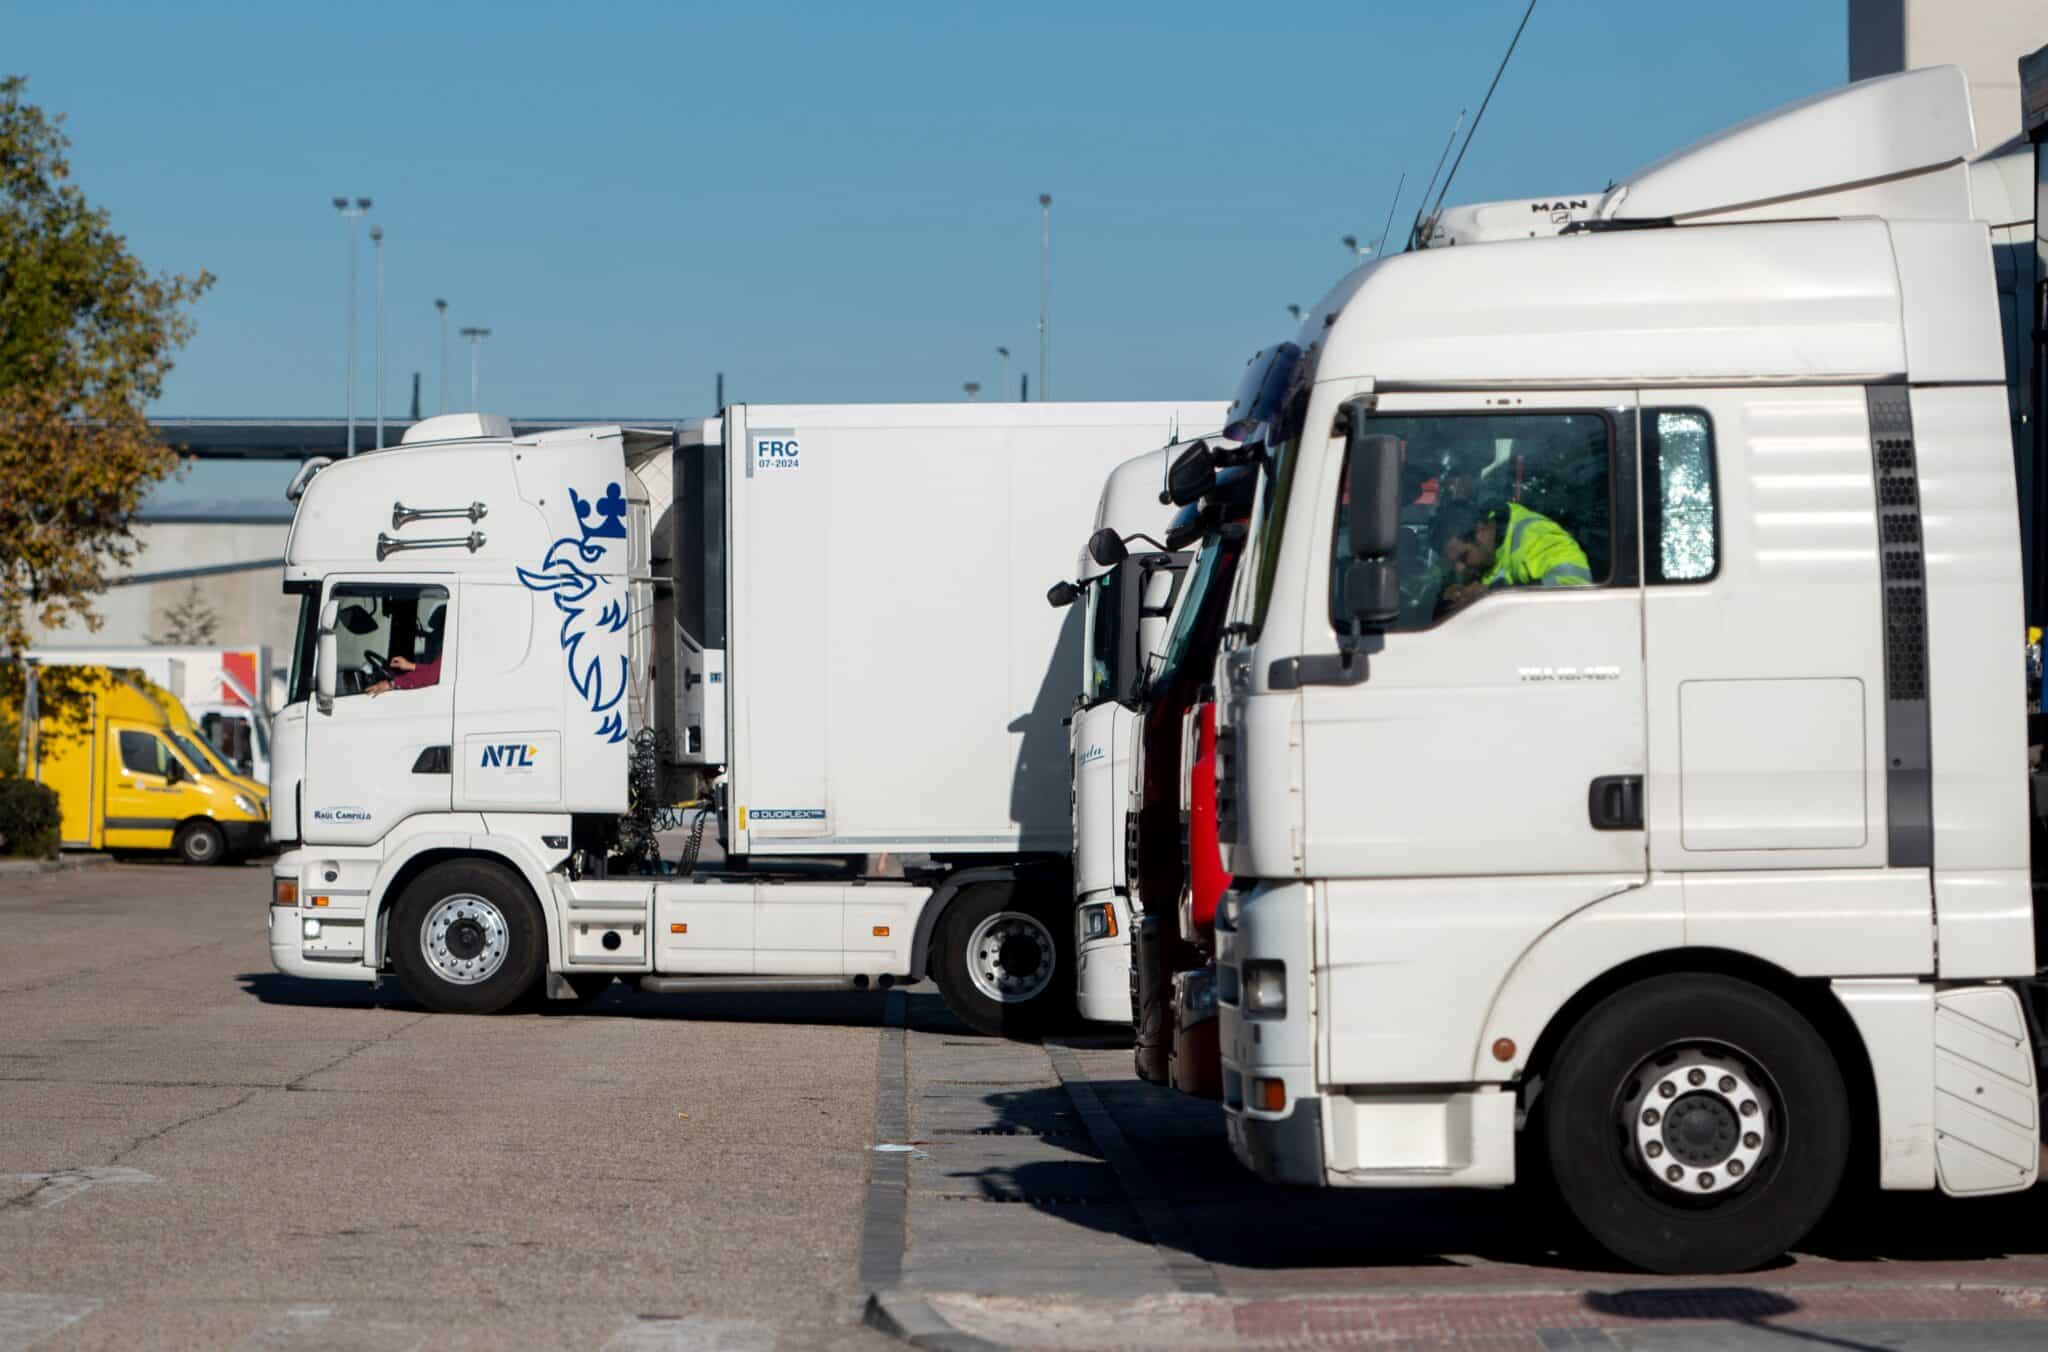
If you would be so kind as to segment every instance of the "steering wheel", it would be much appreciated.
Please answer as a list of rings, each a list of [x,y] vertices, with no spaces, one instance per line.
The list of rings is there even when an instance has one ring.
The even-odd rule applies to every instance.
[[[397,673],[383,654],[366,649],[362,654],[362,666],[373,682],[392,679]]]

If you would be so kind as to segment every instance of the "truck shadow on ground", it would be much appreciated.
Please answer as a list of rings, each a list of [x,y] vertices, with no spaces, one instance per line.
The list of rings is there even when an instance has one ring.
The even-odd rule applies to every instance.
[[[647,994],[615,982],[604,994],[588,1002],[528,1000],[491,1018],[622,1018],[755,1024],[878,1027],[888,1022],[887,994],[878,992],[724,992],[693,994]],[[244,972],[235,977],[245,993],[268,1005],[345,1010],[379,1009],[426,1012],[394,978],[378,983],[312,980],[270,972]]]
[[[1218,1268],[1323,1270],[1470,1266],[1473,1261],[1582,1273],[1627,1273],[1596,1253],[1555,1242],[1570,1227],[1538,1189],[1313,1189],[1269,1185],[1250,1175],[1228,1148],[1220,1107],[1142,1082],[1134,1076],[1123,1080],[1091,1079],[1091,1088],[1143,1165],[1135,1186],[1168,1205],[1178,1225],[1169,1245]],[[2031,1193],[1984,1199],[1854,1191],[1797,1250],[1799,1255],[1842,1262],[1970,1262],[2048,1250],[2040,1233],[2039,1196]],[[1140,1225],[1127,1190],[1134,1180],[1120,1178],[1076,1111],[1066,1088],[1050,1086],[989,1094],[1000,1134],[1041,1137],[1063,1157],[1017,1165],[953,1170],[947,1193],[1034,1206],[1073,1224],[1137,1240],[1160,1240]]]

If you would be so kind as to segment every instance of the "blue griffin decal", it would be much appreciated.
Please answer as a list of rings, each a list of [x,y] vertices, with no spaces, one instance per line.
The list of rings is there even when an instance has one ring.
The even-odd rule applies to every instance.
[[[616,708],[626,692],[629,659],[622,653],[609,663],[602,654],[583,651],[587,635],[621,632],[628,625],[629,607],[624,577],[607,577],[588,571],[603,562],[607,540],[625,540],[627,502],[615,481],[593,505],[571,489],[568,494],[578,520],[580,537],[560,537],[550,547],[539,570],[517,569],[522,584],[537,592],[552,592],[555,606],[563,613],[560,642],[572,685],[593,713],[605,715],[595,732],[609,743],[623,742],[626,736],[622,713]]]

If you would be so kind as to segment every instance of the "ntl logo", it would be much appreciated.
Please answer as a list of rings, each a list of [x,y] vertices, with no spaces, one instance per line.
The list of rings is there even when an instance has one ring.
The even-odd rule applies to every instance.
[[[536,750],[534,746],[519,744],[498,744],[486,746],[482,751],[481,768],[534,768],[534,762],[531,758]]]

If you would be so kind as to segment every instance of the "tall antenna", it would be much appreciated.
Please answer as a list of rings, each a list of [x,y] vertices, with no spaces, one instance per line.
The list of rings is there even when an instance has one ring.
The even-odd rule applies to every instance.
[[[1407,247],[1414,247],[1425,212],[1430,192],[1434,187],[1462,127],[1467,110],[1461,109],[1448,137],[1433,174],[1423,190]]]
[[[1432,222],[1440,212],[1444,198],[1470,144],[1493,93],[1512,56],[1538,0],[1530,0],[1523,17],[1496,72],[1458,155],[1445,179],[1431,214]]]
[[[1384,246],[1402,191],[1405,186],[1405,170],[1397,183],[1397,191],[1390,205],[1388,216],[1381,233],[1374,245],[1374,258],[1384,257]]]

